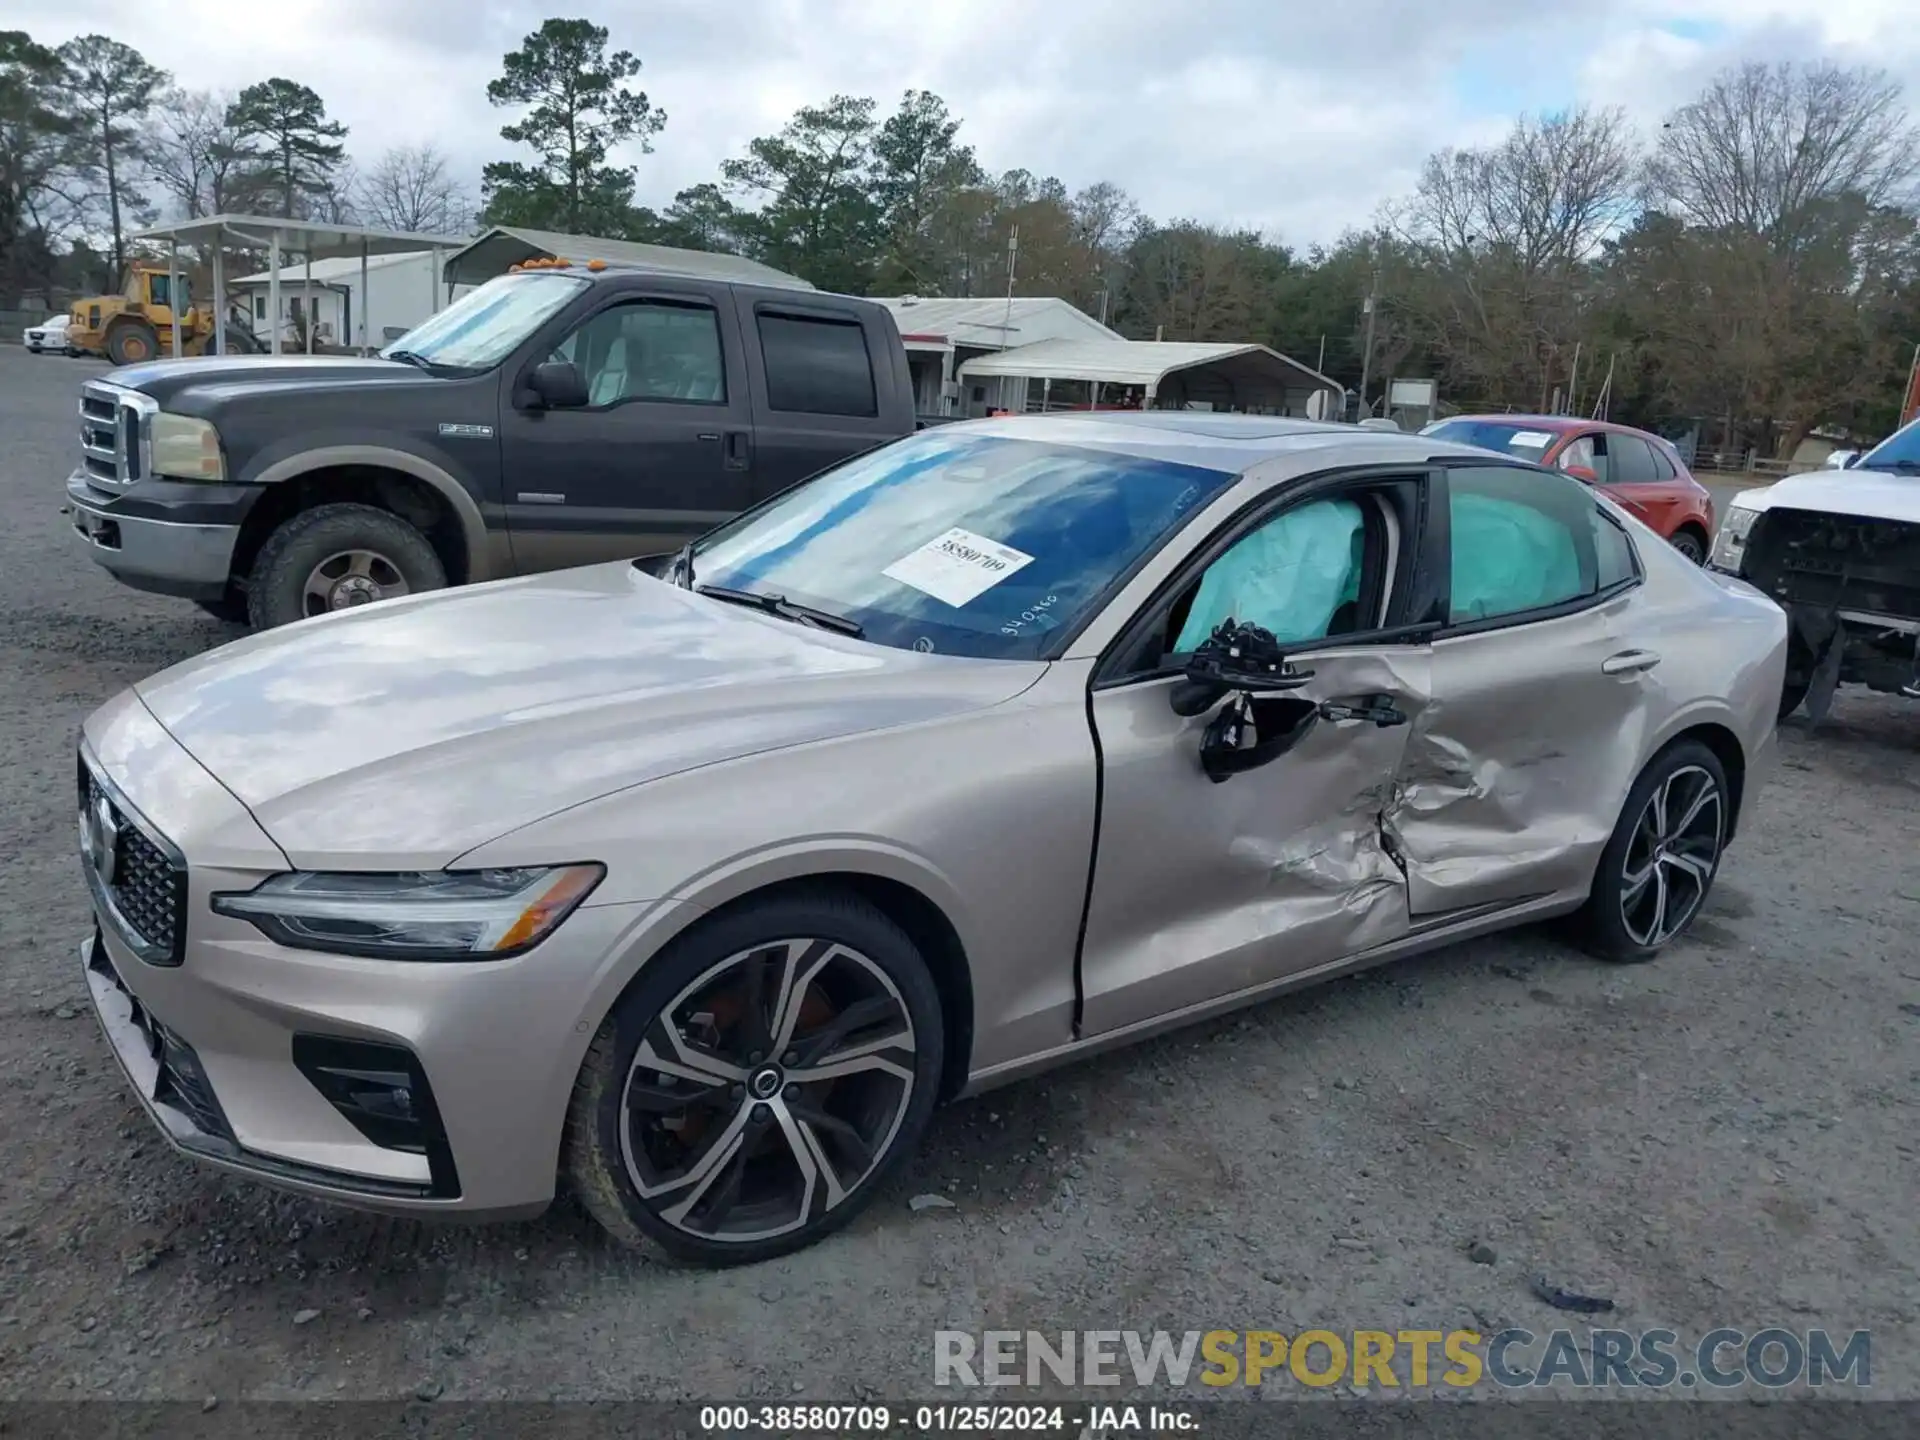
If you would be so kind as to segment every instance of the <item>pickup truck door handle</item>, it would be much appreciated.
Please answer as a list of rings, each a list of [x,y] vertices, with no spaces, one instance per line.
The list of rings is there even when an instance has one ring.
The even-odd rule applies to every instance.
[[[1602,662],[1601,668],[1604,674],[1617,675],[1643,672],[1650,670],[1660,663],[1661,657],[1658,653],[1647,650],[1627,650],[1612,656]]]
[[[733,430],[726,432],[724,446],[724,467],[730,471],[746,470],[750,467],[751,455],[751,432],[744,430]]]

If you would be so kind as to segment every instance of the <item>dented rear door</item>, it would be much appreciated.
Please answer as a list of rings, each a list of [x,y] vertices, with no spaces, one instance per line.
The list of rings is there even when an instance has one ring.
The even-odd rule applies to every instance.
[[[1475,466],[1452,471],[1452,493],[1476,492],[1479,502],[1529,510],[1539,538],[1565,541],[1569,583],[1556,589],[1538,547],[1501,554],[1491,531],[1468,543],[1456,508],[1451,539],[1453,629],[1435,637],[1431,650],[1432,701],[1414,723],[1384,822],[1390,845],[1406,871],[1411,912],[1419,921],[1467,909],[1584,889],[1608,840],[1644,749],[1661,690],[1659,639],[1634,621],[1642,600],[1637,563],[1620,527],[1569,479]],[[1502,614],[1461,614],[1462,595],[1476,592],[1494,608],[1537,582],[1545,607]]]
[[[1319,719],[1293,749],[1261,767],[1214,783],[1200,768],[1201,737],[1215,711],[1188,719],[1172,712],[1169,697],[1178,677],[1146,679],[1092,692],[1090,705],[1102,763],[1099,833],[1083,948],[1084,1034],[1102,1033],[1286,977],[1399,938],[1410,928],[1406,880],[1382,844],[1381,820],[1412,731],[1429,703],[1429,656],[1425,644],[1358,645],[1299,653],[1297,663],[1315,672],[1306,686],[1281,703],[1306,707],[1380,699],[1407,719],[1383,726],[1364,719]]]

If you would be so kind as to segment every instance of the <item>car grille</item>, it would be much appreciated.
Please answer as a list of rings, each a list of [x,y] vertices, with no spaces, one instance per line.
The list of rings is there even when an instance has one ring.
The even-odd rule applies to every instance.
[[[231,1142],[235,1136],[194,1049],[149,1012],[122,980],[96,938],[88,960],[89,967],[110,982],[122,994],[130,1006],[132,1022],[140,1032],[157,1067],[153,1099],[183,1112],[202,1133]]]
[[[103,785],[83,760],[80,765],[79,796],[84,861],[97,899],[105,898],[108,914],[103,916],[140,958],[154,965],[178,965],[182,954],[184,905],[186,884],[184,865],[154,838],[120,798]],[[111,864],[105,864],[106,854],[88,854],[89,844],[102,851],[111,848]]]
[[[147,476],[150,416],[158,407],[144,394],[105,382],[93,381],[83,385],[79,406],[82,467],[91,482],[103,488],[122,489]]]
[[[1778,602],[1822,609],[1850,609],[1905,618],[1920,618],[1920,525],[1894,520],[1813,512],[1778,506],[1763,513],[1750,532],[1742,564],[1743,574]]]

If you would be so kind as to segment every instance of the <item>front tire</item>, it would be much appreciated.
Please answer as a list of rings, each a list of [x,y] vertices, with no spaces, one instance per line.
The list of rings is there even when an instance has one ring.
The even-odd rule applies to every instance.
[[[1722,763],[1707,746],[1696,741],[1681,741],[1655,756],[1632,787],[1613,833],[1599,861],[1588,902],[1576,918],[1583,943],[1600,958],[1622,962],[1644,962],[1654,958],[1693,922],[1712,887],[1732,818],[1731,793]]]
[[[254,628],[262,630],[360,605],[442,587],[448,582],[444,566],[427,538],[410,523],[387,511],[361,504],[335,503],[300,512],[282,523],[269,537],[256,558],[248,588],[249,617]]]
[[[1670,544],[1695,565],[1705,565],[1708,555],[1709,543],[1704,535],[1689,527],[1683,527],[1671,537]]]
[[[925,961],[909,937],[884,913],[857,899],[822,891],[753,901],[674,940],[648,965],[600,1027],[579,1073],[566,1125],[562,1170],[588,1213],[623,1244],[653,1243],[680,1259],[713,1266],[759,1261],[811,1245],[854,1219],[917,1147],[934,1107],[944,1058],[939,996]]]
[[[117,366],[143,363],[158,358],[160,352],[157,331],[144,321],[130,321],[122,320],[109,329],[106,338],[107,357]]]

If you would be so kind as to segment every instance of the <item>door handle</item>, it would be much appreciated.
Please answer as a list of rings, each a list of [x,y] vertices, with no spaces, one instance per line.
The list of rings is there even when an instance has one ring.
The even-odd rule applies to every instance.
[[[751,456],[751,434],[743,429],[726,432],[723,451],[725,468],[729,470],[745,470],[749,468]]]
[[[1356,704],[1325,702],[1319,705],[1318,712],[1321,717],[1336,722],[1365,721],[1382,728],[1397,726],[1406,723],[1407,715],[1392,704],[1388,697],[1374,695]]]
[[[1615,675],[1637,673],[1650,670],[1660,663],[1661,657],[1658,653],[1646,650],[1627,650],[1610,657],[1602,662],[1601,668],[1604,674]]]

